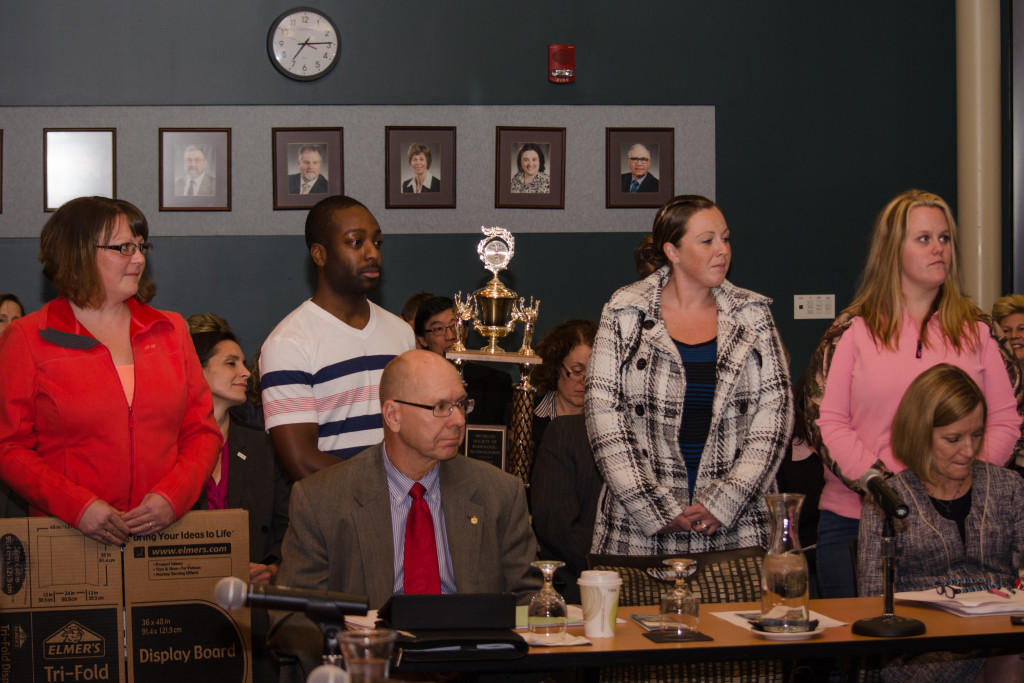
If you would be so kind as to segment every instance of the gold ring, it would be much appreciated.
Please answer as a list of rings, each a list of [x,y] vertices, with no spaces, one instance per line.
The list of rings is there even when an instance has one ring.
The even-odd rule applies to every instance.
[[[153,523],[151,522],[149,522],[149,527],[151,531],[153,528]]]

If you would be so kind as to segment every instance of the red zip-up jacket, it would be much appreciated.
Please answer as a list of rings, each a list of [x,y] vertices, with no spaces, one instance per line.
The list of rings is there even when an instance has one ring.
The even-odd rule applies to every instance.
[[[0,478],[30,503],[32,515],[53,515],[76,527],[87,507],[98,498],[123,512],[135,508],[150,491],[167,499],[177,519],[193,506],[219,455],[223,438],[213,418],[211,394],[181,315],[160,311],[129,298],[131,314],[130,336],[134,358],[135,384],[133,401],[129,406],[109,350],[78,323],[66,298],[56,298],[38,311],[13,322],[0,338]]]

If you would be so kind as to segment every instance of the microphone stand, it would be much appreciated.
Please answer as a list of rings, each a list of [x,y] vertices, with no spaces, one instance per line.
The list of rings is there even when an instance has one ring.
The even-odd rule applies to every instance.
[[[903,637],[925,634],[925,625],[919,620],[894,615],[893,597],[895,580],[896,558],[896,535],[893,517],[885,511],[884,516],[881,544],[881,557],[883,577],[883,616],[866,618],[854,622],[851,629],[854,634],[872,637]]]
[[[338,635],[345,629],[343,618],[340,624],[338,620],[338,608],[336,604],[331,602],[310,601],[305,611],[305,616],[318,625],[323,634],[323,645],[322,666],[333,667],[344,670],[344,660]],[[357,606],[346,606],[343,610],[343,614],[366,614],[366,604]]]

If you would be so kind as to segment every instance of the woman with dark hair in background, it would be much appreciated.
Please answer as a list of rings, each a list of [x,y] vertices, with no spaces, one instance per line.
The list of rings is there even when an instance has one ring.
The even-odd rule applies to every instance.
[[[934,590],[942,582],[965,580],[989,582],[992,587],[1014,587],[1017,576],[1013,556],[1024,544],[1024,483],[1017,474],[978,459],[986,435],[986,396],[965,370],[945,363],[929,368],[912,381],[899,404],[891,426],[891,454],[906,468],[887,482],[911,511],[905,519],[894,520],[896,532],[896,591]],[[1024,681],[1024,663],[1017,654],[990,657],[987,651],[964,653],[942,652],[896,656],[886,661],[881,676],[888,681]],[[883,513],[874,500],[866,500],[860,516],[858,550],[858,585],[860,595],[867,597],[883,595],[881,556]]]
[[[15,320],[24,316],[24,309],[21,303],[14,294],[2,294],[0,297],[0,336],[9,324]]]
[[[543,359],[543,363],[532,372],[531,379],[540,399],[534,410],[532,439],[536,445],[541,443],[545,429],[555,417],[583,413],[586,373],[598,325],[591,320],[571,319],[562,322],[550,329],[536,347],[537,354]]]
[[[904,466],[894,458],[889,442],[889,429],[904,391],[921,372],[942,362],[962,368],[981,388],[987,401],[986,446],[980,458],[999,465],[1006,464],[1021,433],[1017,399],[1020,389],[1018,364],[997,341],[1002,334],[962,291],[956,225],[947,204],[935,194],[911,189],[890,200],[876,219],[868,258],[857,296],[826,332],[810,364],[804,405],[812,446],[826,464],[825,483],[821,496],[817,544],[818,582],[822,598],[854,597],[855,589],[850,542],[856,539],[863,500],[857,481],[869,467],[898,473]]]
[[[776,490],[774,477],[790,436],[793,416],[788,369],[766,296],[736,287],[725,279],[731,260],[730,231],[718,206],[702,196],[686,195],[673,198],[658,211],[652,231],[637,250],[638,269],[651,275],[616,292],[604,309],[588,370],[585,409],[590,442],[605,483],[594,531],[593,553],[632,555],[671,554],[767,545],[769,521],[764,494]]]
[[[511,179],[511,193],[550,193],[550,179],[546,170],[545,155],[540,145],[533,143],[526,143],[519,148],[516,159],[518,171]]]
[[[246,401],[247,381],[250,375],[242,350],[230,329],[192,333],[192,339],[213,397],[214,415],[223,439],[220,456],[197,506],[201,509],[241,508],[249,512],[250,584],[274,584],[281,558],[281,544],[288,525],[288,508],[291,483],[280,466],[267,433],[242,426],[230,416],[229,409]],[[276,679],[270,663],[272,659],[265,645],[269,624],[266,610],[253,610],[253,639],[256,681],[270,681]]]
[[[144,266],[150,250],[148,223],[142,213],[127,201],[84,196],[67,202],[51,215],[40,235],[40,253],[44,274],[60,294],[39,311],[15,321],[0,338],[0,477],[30,504],[32,514],[54,515],[100,543],[124,546],[132,536],[152,534],[169,526],[194,504],[215,463],[222,438],[213,419],[210,393],[182,316],[147,306],[155,291]]]

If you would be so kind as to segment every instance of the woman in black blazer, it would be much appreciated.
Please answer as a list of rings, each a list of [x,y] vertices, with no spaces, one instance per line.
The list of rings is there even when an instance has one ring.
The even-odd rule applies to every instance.
[[[267,434],[244,426],[231,419],[229,409],[246,401],[246,386],[250,373],[246,367],[244,355],[234,335],[228,330],[193,332],[191,336],[213,397],[214,417],[225,439],[220,457],[196,509],[217,509],[240,508],[249,512],[250,584],[274,584],[281,557],[281,544],[288,525],[288,509],[291,484],[280,465]],[[265,644],[268,622],[266,610],[253,610],[252,617],[254,680],[258,682],[276,680]]]

